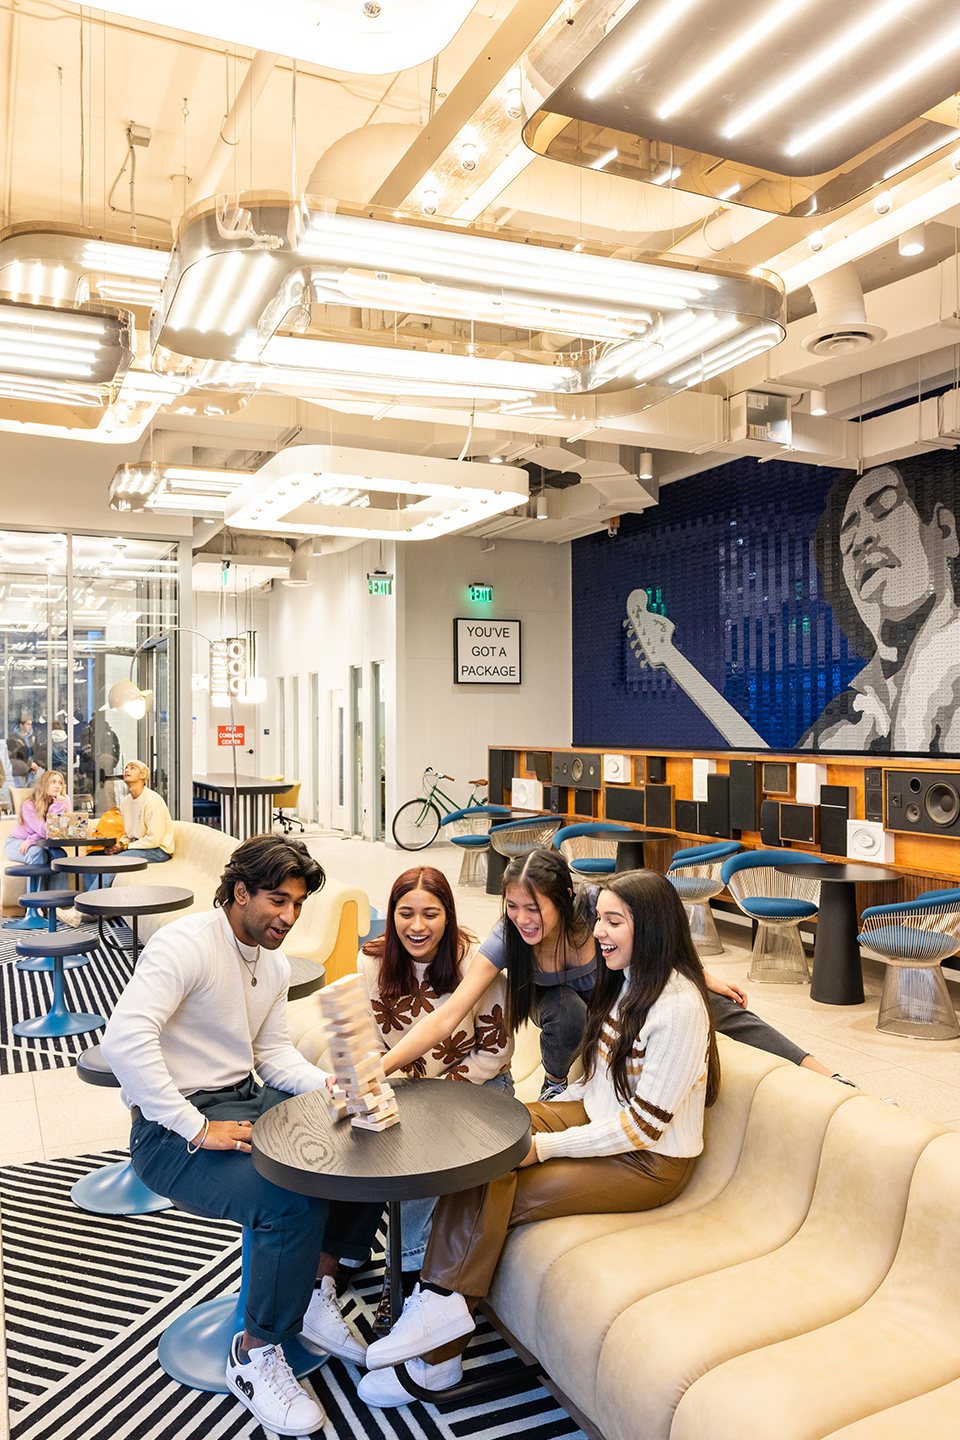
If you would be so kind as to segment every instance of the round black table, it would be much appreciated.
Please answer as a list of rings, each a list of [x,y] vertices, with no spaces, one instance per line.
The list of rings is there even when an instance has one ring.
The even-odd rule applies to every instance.
[[[291,978],[287,993],[288,1000],[300,999],[313,993],[325,984],[325,967],[304,957],[287,955],[291,970]]]
[[[187,888],[161,885],[138,885],[86,892],[76,897],[75,906],[81,913],[96,916],[100,927],[100,934],[103,939],[102,923],[104,919],[131,916],[133,937],[133,956],[135,965],[139,957],[138,920],[140,916],[167,913],[188,907],[194,901],[194,893]]]
[[[79,875],[96,874],[98,878],[98,890],[103,888],[103,875],[143,870],[147,868],[149,862],[138,857],[134,852],[115,855],[98,855],[78,856],[72,859],[52,860],[53,871]]]
[[[864,999],[861,958],[858,942],[859,924],[855,888],[856,884],[887,883],[901,878],[898,872],[871,865],[820,863],[781,864],[775,867],[778,872],[796,878],[820,882],[821,888],[817,919],[810,998],[821,1003],[836,1005],[859,1005]]]
[[[107,848],[116,844],[117,837],[111,836],[89,836],[85,837],[47,837],[36,842],[39,848],[49,850],[56,849]]]
[[[644,868],[644,842],[651,841],[676,840],[673,834],[651,830],[639,829],[632,831],[630,837],[618,841],[615,867],[615,871],[619,872]]]
[[[449,1194],[480,1185],[518,1166],[530,1149],[530,1116],[525,1106],[505,1093],[461,1082],[438,1080],[404,1080],[393,1076],[391,1082],[396,1094],[401,1122],[379,1133],[354,1128],[348,1121],[337,1121],[324,1091],[295,1096],[269,1110],[256,1121],[252,1138],[253,1164],[264,1177],[289,1190],[328,1199],[387,1202],[389,1212],[391,1309],[396,1317],[402,1308],[401,1273],[402,1256],[400,1201]],[[490,1391],[489,1379],[449,1388],[441,1398],[463,1400]],[[402,1365],[396,1373],[412,1396],[435,1403],[439,1394],[416,1385]]]

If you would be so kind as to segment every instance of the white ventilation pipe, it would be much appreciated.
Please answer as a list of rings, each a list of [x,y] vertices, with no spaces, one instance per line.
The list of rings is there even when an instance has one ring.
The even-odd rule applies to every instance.
[[[273,71],[279,58],[277,54],[257,50],[254,55],[231,109],[221,127],[217,141],[199,178],[190,188],[190,203],[192,204],[218,193],[218,186],[230,160],[235,154],[235,148],[248,127],[254,110]]]
[[[826,357],[842,357],[871,348],[886,337],[886,330],[867,322],[863,291],[855,266],[850,262],[808,282],[817,308],[815,328],[801,339],[801,347],[810,353]]]
[[[307,194],[366,204],[420,134],[420,126],[387,123],[365,127],[348,133],[328,147],[314,166],[306,186]]]

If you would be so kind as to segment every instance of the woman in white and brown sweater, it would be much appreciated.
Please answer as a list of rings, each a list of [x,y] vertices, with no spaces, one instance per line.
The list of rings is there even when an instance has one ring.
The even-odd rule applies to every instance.
[[[655,1208],[678,1196],[703,1145],[703,1108],[715,1100],[719,1087],[719,1061],[702,968],[677,891],[664,876],[645,870],[614,876],[598,895],[595,935],[603,958],[603,969],[592,994],[583,1044],[584,1078],[567,1089],[562,1099],[529,1104],[534,1139],[522,1166],[488,1185],[439,1199],[419,1285],[390,1335],[368,1347],[367,1364],[372,1372],[418,1357],[415,1378],[437,1390],[458,1382],[461,1354],[474,1327],[473,1309],[489,1288],[503,1245],[514,1226],[568,1214],[624,1212]],[[386,1394],[393,1380],[385,1373],[380,1383]]]

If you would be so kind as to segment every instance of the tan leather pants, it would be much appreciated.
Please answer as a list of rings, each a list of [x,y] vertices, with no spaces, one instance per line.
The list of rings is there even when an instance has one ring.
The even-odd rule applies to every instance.
[[[472,1310],[488,1291],[504,1244],[512,1227],[569,1214],[614,1213],[653,1209],[675,1199],[685,1185],[693,1160],[669,1157],[649,1151],[630,1151],[620,1155],[574,1159],[558,1158],[517,1169],[483,1186],[438,1199],[422,1271],[423,1279],[463,1294]],[[554,1101],[529,1103],[533,1132],[556,1132],[590,1123],[583,1103]],[[430,1365],[458,1354],[466,1347],[469,1337],[462,1337],[423,1355]]]

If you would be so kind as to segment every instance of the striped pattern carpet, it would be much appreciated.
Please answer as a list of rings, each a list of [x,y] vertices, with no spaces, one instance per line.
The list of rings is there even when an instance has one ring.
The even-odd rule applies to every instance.
[[[22,1038],[13,1034],[12,1027],[19,1020],[44,1013],[49,1009],[52,993],[52,978],[47,974],[21,971],[16,968],[16,944],[25,932],[0,930],[0,1075],[55,1068],[75,1064],[77,1055],[86,1047],[99,1043],[103,1031],[98,1029],[83,1035],[51,1039]],[[107,925],[106,944],[94,948],[88,965],[65,971],[65,990],[67,1006],[72,1010],[109,1016],[132,973],[132,952],[123,948],[122,939],[131,937],[127,927],[117,928]],[[79,937],[96,934],[96,926],[79,928],[75,933]],[[28,932],[32,939],[41,932]]]
[[[273,1440],[234,1399],[186,1389],[167,1378],[156,1361],[156,1340],[173,1317],[196,1304],[239,1287],[239,1230],[228,1222],[203,1221],[173,1210],[143,1217],[100,1217],[78,1210],[68,1198],[78,1176],[119,1157],[112,1153],[0,1168],[12,1440]],[[357,1369],[334,1358],[308,1381],[328,1417],[323,1440],[499,1440],[523,1433],[525,1440],[584,1439],[582,1433],[548,1393],[519,1378],[516,1393],[442,1413],[434,1406],[420,1403],[383,1412],[369,1409],[356,1397]],[[382,1284],[382,1263],[365,1271],[344,1301],[344,1313],[369,1342],[369,1324]],[[484,1322],[469,1346],[467,1370],[509,1360],[512,1353]]]

